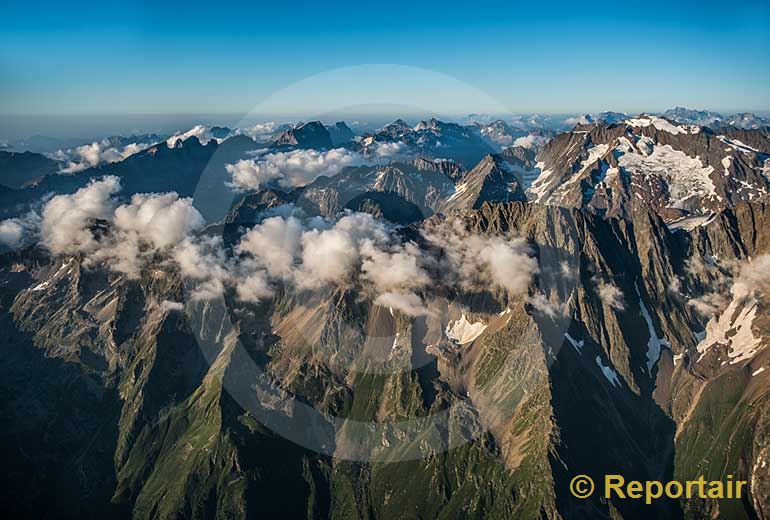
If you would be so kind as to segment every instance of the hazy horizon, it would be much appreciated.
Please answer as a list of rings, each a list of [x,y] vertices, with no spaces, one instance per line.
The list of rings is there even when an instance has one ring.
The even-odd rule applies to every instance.
[[[325,124],[332,124],[338,121],[345,121],[355,132],[357,128],[365,130],[381,126],[400,118],[412,124],[433,117],[449,122],[461,122],[471,116],[502,120],[508,122],[514,118],[536,115],[555,117],[571,117],[608,111],[623,112],[631,116],[643,113],[661,113],[666,110],[652,110],[624,111],[607,109],[599,111],[492,113],[476,112],[449,114],[440,114],[429,112],[391,112],[369,113],[342,112],[327,114],[259,114],[223,113],[91,114],[66,114],[36,115],[0,114],[0,141],[10,141],[39,136],[58,138],[77,138],[90,139],[112,135],[125,135],[148,133],[163,134],[186,130],[196,125],[235,127],[255,124],[261,122],[292,123],[303,121],[319,120]],[[770,110],[718,110],[687,106],[683,108],[715,112],[725,115],[748,112],[765,117],[770,116]]]

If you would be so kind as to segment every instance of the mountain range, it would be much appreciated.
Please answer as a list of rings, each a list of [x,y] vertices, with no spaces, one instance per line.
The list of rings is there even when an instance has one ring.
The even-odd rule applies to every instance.
[[[130,155],[62,174],[62,162],[41,154],[0,151],[0,300],[4,363],[0,364],[4,510],[14,517],[248,518],[272,514],[293,518],[770,518],[770,132],[765,121],[751,115],[730,116],[676,108],[661,115],[605,113],[581,116],[560,128],[477,116],[460,124],[429,119],[412,124],[400,120],[357,136],[347,124],[312,121],[248,131],[207,127],[156,138]],[[749,482],[744,499],[629,500],[573,497],[568,485],[580,473],[599,481],[609,472],[633,480],[741,479]],[[143,139],[112,143],[120,149]]]

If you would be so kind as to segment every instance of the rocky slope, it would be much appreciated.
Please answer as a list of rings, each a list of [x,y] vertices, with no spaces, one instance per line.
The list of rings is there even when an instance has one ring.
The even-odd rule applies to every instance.
[[[420,237],[448,226],[482,237],[519,235],[532,245],[540,267],[534,286],[516,297],[490,287],[448,293],[437,287],[422,294],[431,312],[418,318],[375,304],[354,285],[308,295],[286,290],[259,304],[245,304],[228,294],[223,301],[185,301],[185,286],[175,269],[159,259],[133,280],[86,264],[81,257],[52,257],[37,248],[3,255],[0,290],[5,338],[2,389],[4,472],[3,504],[17,514],[104,515],[163,518],[249,517],[279,511],[288,517],[389,518],[407,511],[415,517],[691,517],[767,517],[768,477],[768,309],[764,294],[732,292],[733,300],[710,317],[698,313],[694,301],[740,280],[739,267],[770,252],[767,206],[739,202],[699,228],[671,230],[654,211],[636,212],[621,220],[550,205],[488,202],[475,209],[456,209],[403,230],[425,248]],[[751,496],[745,501],[634,502],[573,499],[566,488],[575,472],[599,477],[615,471],[636,479],[734,475],[751,481]],[[262,397],[246,410],[236,388],[252,392],[262,376],[273,382],[257,391],[279,391],[327,416],[384,425],[368,455],[379,462],[352,462],[358,433],[344,427],[326,436],[324,423],[306,432],[327,439],[321,452],[299,447],[316,441],[284,438],[286,432],[297,432],[297,412]],[[259,221],[262,209],[292,201],[282,195],[266,193],[240,204],[238,228]],[[452,449],[433,452],[431,435],[452,443]],[[425,419],[440,421],[427,430]]]
[[[427,121],[420,121],[416,126],[411,127],[404,121],[400,119],[384,127],[376,132],[362,136],[360,142],[365,152],[375,152],[382,147],[396,146],[401,154],[410,154],[425,157],[431,159],[449,159],[462,165],[466,168],[471,168],[476,164],[486,155],[494,152],[496,147],[490,146],[476,127],[467,127],[452,123],[448,123],[432,118]]]
[[[323,148],[328,149],[333,147],[332,137],[328,129],[323,124],[317,121],[306,123],[300,123],[294,127],[282,133],[273,143],[278,146],[286,146],[302,148]]]
[[[48,158],[43,155],[30,152],[23,152],[23,153],[0,151],[0,184],[6,188],[17,189],[25,186],[39,180],[45,176],[55,174],[58,169],[56,162]]]
[[[333,177],[321,177],[302,189],[297,203],[312,215],[334,216],[351,201],[364,193],[373,191],[393,193],[418,207],[424,216],[431,215],[443,199],[453,192],[455,188],[451,175],[457,177],[462,170],[457,164],[447,161],[434,162],[421,157],[408,162],[392,162],[386,165],[375,165],[345,168],[340,174]]]
[[[526,200],[524,189],[524,182],[513,167],[500,155],[488,155],[458,181],[452,194],[439,205],[438,211],[446,213],[458,209],[479,209],[484,202],[506,202]]]

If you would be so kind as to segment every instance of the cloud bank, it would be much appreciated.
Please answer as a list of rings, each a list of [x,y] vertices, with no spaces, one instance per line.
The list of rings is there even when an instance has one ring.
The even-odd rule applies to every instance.
[[[338,148],[327,151],[320,151],[309,149],[305,149],[282,152],[269,153],[254,159],[239,160],[236,164],[226,164],[226,170],[231,176],[230,186],[238,190],[258,190],[266,184],[273,181],[285,188],[292,188],[309,184],[322,175],[329,176],[337,175],[345,167],[363,163],[363,158],[358,154],[342,148]]]
[[[28,237],[39,235],[41,245],[56,255],[84,255],[86,265],[102,263],[112,270],[134,277],[138,276],[144,263],[156,252],[167,251],[181,243],[194,232],[202,228],[204,224],[203,218],[192,205],[192,199],[179,197],[176,193],[156,194],[135,194],[129,203],[120,205],[115,197],[121,188],[119,179],[114,176],[106,176],[89,184],[72,194],[55,196],[43,206],[41,218],[33,214],[24,219],[11,219],[0,223],[0,238],[4,244],[16,247]]]
[[[101,164],[118,162],[151,146],[153,143],[131,143],[121,148],[113,146],[109,139],[95,142],[77,147],[73,149],[60,150],[50,155],[51,158],[64,164],[59,171],[60,173],[67,174],[77,173],[91,167],[95,167]]]
[[[128,202],[119,203],[120,182],[117,177],[107,175],[72,194],[56,196],[45,204],[38,225],[41,244],[56,255],[82,255],[86,266],[99,265],[129,277],[138,277],[148,265],[167,261],[185,278],[193,282],[193,299],[205,299],[223,295],[229,288],[242,302],[259,302],[274,295],[279,286],[298,291],[314,291],[350,287],[379,304],[412,316],[428,313],[423,297],[428,288],[460,286],[470,290],[487,290],[490,286],[514,294],[526,293],[539,268],[533,252],[525,240],[512,236],[479,237],[458,226],[440,223],[423,234],[430,247],[424,248],[402,236],[398,228],[369,214],[348,212],[336,220],[304,217],[300,210],[289,206],[266,216],[230,247],[226,247],[221,238],[198,234],[205,222],[190,200],[173,193],[135,194]],[[0,224],[0,236],[5,243],[19,243],[26,232],[23,228],[27,223],[7,221]]]
[[[537,149],[545,145],[550,139],[541,135],[533,134],[529,134],[529,135],[517,138],[513,142],[513,146],[521,147],[529,149]]]

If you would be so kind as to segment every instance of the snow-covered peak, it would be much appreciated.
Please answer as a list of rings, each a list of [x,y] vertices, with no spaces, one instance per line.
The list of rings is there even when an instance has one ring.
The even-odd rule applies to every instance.
[[[664,118],[653,116],[645,116],[643,115],[636,118],[630,118],[625,121],[626,124],[632,127],[642,128],[652,126],[657,129],[663,131],[676,135],[681,134],[695,134],[700,132],[700,127],[696,125],[677,125]]]

